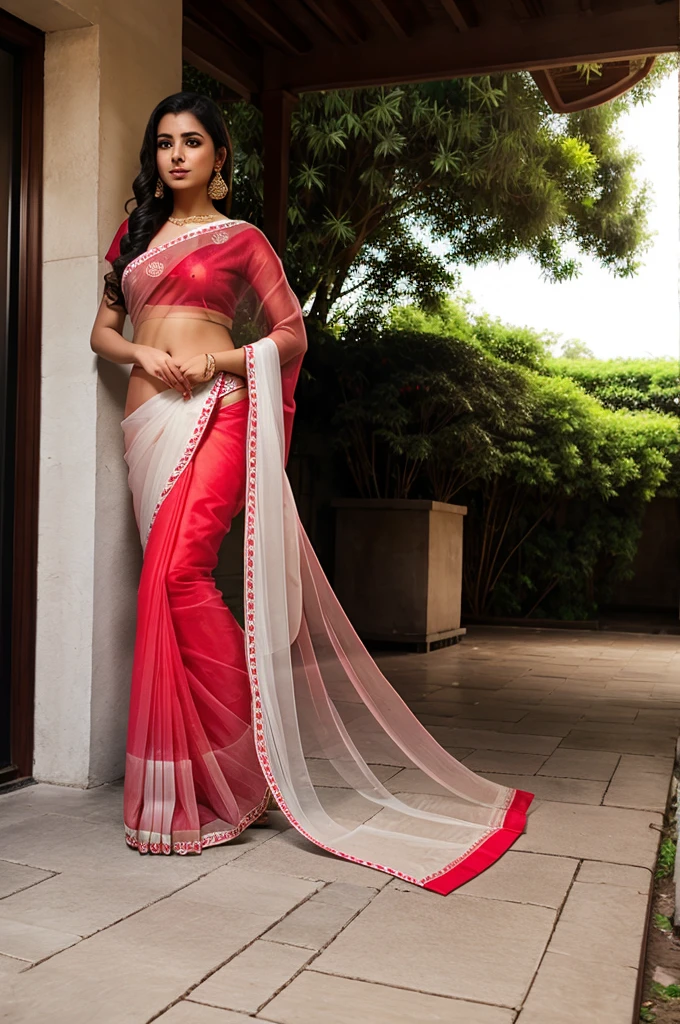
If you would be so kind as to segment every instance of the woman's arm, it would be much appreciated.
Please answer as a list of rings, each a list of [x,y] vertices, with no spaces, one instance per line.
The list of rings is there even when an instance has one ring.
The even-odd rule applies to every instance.
[[[154,347],[130,342],[121,336],[126,314],[121,307],[109,306],[103,295],[94,323],[90,339],[91,348],[98,355],[112,362],[120,364],[133,364],[140,367],[150,375],[159,377],[170,387],[188,396],[190,393],[191,385],[180,369],[178,363],[167,353]]]
[[[122,333],[126,314],[122,308],[108,305],[106,297],[103,296],[96,316],[90,338],[91,349],[98,355],[114,363],[140,365],[138,351],[140,347],[122,337]]]

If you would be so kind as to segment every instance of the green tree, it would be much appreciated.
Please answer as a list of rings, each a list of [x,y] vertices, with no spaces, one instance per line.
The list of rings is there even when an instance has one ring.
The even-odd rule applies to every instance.
[[[298,295],[310,308],[310,316],[322,323],[354,301],[358,311],[381,307],[400,296],[433,308],[454,281],[456,266],[529,254],[550,279],[565,279],[579,272],[574,250],[590,254],[618,275],[633,274],[646,244],[646,188],[635,178],[636,155],[622,150],[615,126],[618,116],[639,93],[577,115],[559,116],[552,113],[528,74],[522,72],[433,83],[304,94],[293,116],[286,267]],[[235,147],[234,216],[262,223],[262,125],[260,111],[247,103],[224,104]],[[186,65],[184,84],[223,99],[221,85]]]
[[[566,341],[562,344],[560,354],[563,359],[590,359],[594,358],[594,353],[581,339],[571,339]]]

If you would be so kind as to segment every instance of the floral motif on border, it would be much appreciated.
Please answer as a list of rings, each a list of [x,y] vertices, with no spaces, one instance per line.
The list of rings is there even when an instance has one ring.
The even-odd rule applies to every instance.
[[[266,810],[269,799],[268,792],[261,803],[254,808],[231,830],[208,833],[198,840],[190,841],[172,842],[171,835],[161,835],[161,842],[152,842],[138,839],[138,831],[125,825],[125,840],[128,846],[138,850],[140,854],[166,854],[177,853],[181,855],[192,854],[200,854],[204,848],[222,844],[234,839]]]
[[[151,517],[145,540],[146,545],[154,522],[162,504],[172,489],[177,480],[190,461],[207,425],[211,413],[218,398],[222,396],[222,390],[226,385],[224,375],[221,371],[217,376],[213,385],[204,403],[191,436],[177,465],[166,482],[161,492]]]
[[[215,224],[219,224],[225,229],[246,222],[235,219],[231,219],[225,220],[221,218],[217,218],[210,223],[200,226],[173,238],[162,244],[148,249],[133,260],[124,268],[121,278],[121,285],[128,272],[144,263],[154,255],[163,252],[168,248],[176,243],[183,241],[195,236],[198,237],[206,233],[215,231]]]

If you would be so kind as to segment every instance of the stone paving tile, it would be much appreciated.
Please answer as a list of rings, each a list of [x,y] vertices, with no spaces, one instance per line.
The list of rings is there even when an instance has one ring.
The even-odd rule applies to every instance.
[[[492,720],[507,722],[518,722],[528,716],[532,709],[529,705],[522,707],[514,703],[485,701],[475,705],[458,706],[458,714],[468,720],[473,720],[477,723]],[[486,724],[481,727],[486,728]]]
[[[638,969],[641,950],[645,935],[648,894],[625,888],[625,899],[620,886],[584,884],[576,881],[570,891],[548,947],[549,952],[571,956],[591,962]]]
[[[85,849],[84,838],[93,839],[99,826],[82,818],[50,813],[16,820],[6,825],[5,809],[8,805],[11,812],[12,793],[1,797],[3,812],[0,820],[4,824],[0,829],[0,858],[52,871],[60,871],[72,864],[70,857],[78,848]]]
[[[484,695],[474,688],[458,687],[442,687],[426,695],[422,700],[426,703],[435,703],[475,705]]]
[[[517,852],[513,849],[475,878],[456,889],[456,894],[511,902],[532,904],[558,910],[564,900],[579,863],[576,859]],[[415,895],[422,894],[423,898],[434,901],[437,894],[396,878],[390,887],[410,892]]]
[[[325,898],[323,889],[317,896],[310,899],[288,915],[267,934],[267,938],[274,942],[283,943],[312,950],[319,950],[325,946],[365,907],[376,894],[376,890],[366,888],[362,894],[348,895],[343,899],[341,895],[331,899]]]
[[[264,1016],[277,1024],[416,1024],[512,1024],[514,1015],[511,1010],[382,985],[374,985],[358,980],[321,974],[313,970],[305,970],[267,1006],[257,1020],[261,1021]]]
[[[464,758],[465,765],[476,772],[499,772],[532,775],[537,772],[546,761],[546,754],[528,754],[509,751],[479,750]]]
[[[632,775],[647,774],[652,774],[659,775],[669,780],[674,764],[674,758],[660,755],[645,755],[623,754],[620,759],[619,766],[622,770],[624,769]]]
[[[631,1024],[637,981],[637,970],[609,965],[605,969],[600,963],[581,960],[555,953],[547,953],[523,1008],[517,1019],[517,1024],[574,1024],[585,1019],[608,1024]]]
[[[9,978],[30,967],[32,962],[0,954],[0,979]]]
[[[651,868],[656,860],[662,815],[652,812],[611,807],[551,802],[544,801],[532,806],[529,811],[527,830],[515,843],[514,849],[519,850],[619,863]]]
[[[158,877],[147,877],[143,879],[126,878],[123,873],[110,873],[90,865],[88,871],[66,872],[53,876],[46,881],[0,901],[0,931],[6,918],[30,924],[86,936],[93,933],[169,894],[181,886],[164,881],[159,872]],[[190,875],[184,884],[193,880]]]
[[[81,942],[12,980],[4,1005],[10,1021],[29,1022],[44,1020],[54,1024],[92,1024],[92,1006],[106,1007],[106,1024],[144,1024],[149,1018],[183,995],[188,989],[266,931],[297,904],[316,891],[316,883],[280,875],[274,888],[265,876],[227,865],[177,893]]]
[[[676,731],[680,729],[680,710],[674,711],[668,709],[644,708],[639,710],[635,719],[636,724],[649,723],[663,723],[661,724],[673,723],[676,727]],[[680,669],[678,674],[680,675]]]
[[[240,1013],[200,1004],[189,1000],[182,1000],[157,1018],[163,1024],[244,1024],[253,1019]],[[269,1023],[258,1017],[262,1024]]]
[[[586,884],[616,886],[633,889],[641,893],[648,893],[652,883],[652,872],[647,869],[595,861],[584,860],[580,865],[577,877],[579,883]]]
[[[615,736],[620,735],[626,738],[630,736],[643,736],[661,740],[670,738],[675,740],[678,733],[677,727],[672,723],[650,722],[633,723],[588,721],[581,721],[572,727],[582,732],[605,733],[609,736]]]
[[[532,792],[534,796],[543,800],[584,804],[601,804],[608,783],[599,781],[532,775],[525,775],[481,772],[489,780],[508,787]]]
[[[189,1000],[253,1015],[295,976],[314,954],[312,950],[265,940],[258,940],[192,991]]]
[[[36,962],[78,942],[80,938],[79,934],[69,933],[13,919],[9,917],[3,917],[0,921],[0,953],[26,961]]]
[[[644,754],[652,754],[656,753],[669,754],[675,751],[675,740],[670,737],[666,738],[640,732],[636,734],[632,731],[626,735],[619,733],[602,730],[595,732],[583,730],[573,730],[562,741],[561,746],[565,748],[587,750],[607,750],[621,753]]]
[[[280,875],[327,881],[344,881],[355,884],[381,888],[389,883],[391,877],[373,869],[354,864],[336,857],[315,846],[291,828],[262,847],[244,855],[237,863],[251,870],[266,873],[267,876]]]
[[[340,882],[334,882],[324,886],[312,897],[315,901],[346,906],[353,906],[358,910],[363,908],[367,903],[376,896],[379,888]]]
[[[675,638],[474,628],[461,646],[423,655],[380,657],[381,667],[436,737],[470,767],[499,783],[536,792],[526,831],[501,860],[446,898],[328,855],[299,836],[278,811],[272,814],[274,829],[247,831],[239,841],[192,858],[141,857],[123,844],[120,784],[84,791],[40,784],[0,797],[0,925],[22,929],[23,942],[67,933],[75,941],[32,969],[27,960],[0,955],[0,976],[10,993],[0,1019],[13,1023],[91,1024],[93,1005],[106,1006],[106,1024],[146,1024],[152,1016],[170,1024],[243,1024],[263,1004],[257,1020],[279,1024],[458,1024],[512,1024],[542,956],[543,960],[518,1021],[522,1024],[566,1024],[588,1015],[607,1024],[631,1024],[637,944],[639,954],[641,909],[649,891],[658,841],[660,793],[669,780],[680,717],[680,640]],[[323,763],[311,766],[339,820],[376,814],[375,806],[348,791],[336,772]],[[416,777],[399,751],[375,748],[376,774],[397,791],[413,791]],[[211,983],[228,993],[217,1006],[207,995]],[[78,942],[78,935],[97,927],[105,929]]]
[[[605,805],[652,810],[664,812],[668,801],[670,777],[650,772],[640,772],[626,764],[620,764],[617,768],[608,787],[603,801]]]
[[[389,886],[321,953],[314,963],[315,970],[362,980],[511,1007],[519,1005],[533,978],[554,923],[555,912],[543,907],[451,894],[446,899],[426,900]]]
[[[474,749],[481,749],[500,750],[547,755],[553,752],[560,742],[560,737],[498,733],[491,730],[435,726],[429,730],[438,742],[446,747],[453,746],[468,746]]]
[[[12,894],[40,883],[54,876],[51,872],[26,866],[8,861],[0,861],[0,900]]]
[[[583,715],[583,721],[588,722],[625,723],[629,724],[637,721],[638,712],[637,708],[631,707],[630,708],[614,706],[606,704],[600,708],[594,707],[589,708]]]
[[[560,747],[552,754],[538,770],[536,774],[558,777],[607,781],[611,779],[619,761],[619,757],[615,752],[595,751],[583,751],[568,749]]]
[[[23,786],[0,797],[0,829],[37,815],[52,813],[87,819],[93,816],[97,821],[103,812],[112,816],[116,815],[122,820],[123,789],[121,785],[113,784],[87,789],[38,783]]]
[[[273,837],[274,831],[248,829],[235,842],[208,848],[199,856],[190,857],[141,855],[126,845],[121,820],[91,821],[80,817],[50,813],[24,819],[8,827],[0,828],[0,858],[58,872],[71,873],[80,872],[91,873],[104,862],[109,876],[121,874],[130,879],[151,879],[152,886],[162,877],[170,890],[193,879],[220,865],[236,859],[248,850]],[[0,795],[0,821],[6,801],[11,805],[15,794]]]

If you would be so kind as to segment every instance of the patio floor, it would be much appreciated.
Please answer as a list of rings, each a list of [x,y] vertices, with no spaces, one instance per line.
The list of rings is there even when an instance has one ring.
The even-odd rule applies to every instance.
[[[273,829],[247,831],[237,843],[208,849],[199,857],[142,857],[123,843],[120,783],[86,791],[40,784],[0,796],[0,990],[0,1020],[16,1024],[101,1022],[105,1024],[246,1024],[248,1018],[284,1024],[568,1024],[585,1019],[627,1024],[637,1019],[635,996],[652,876],[680,726],[680,636],[477,628],[458,646],[431,653],[381,656],[383,670],[440,742],[477,772],[536,793],[525,834],[495,866],[445,898],[323,853],[290,829],[277,811]],[[389,786],[409,786],[394,767]]]

